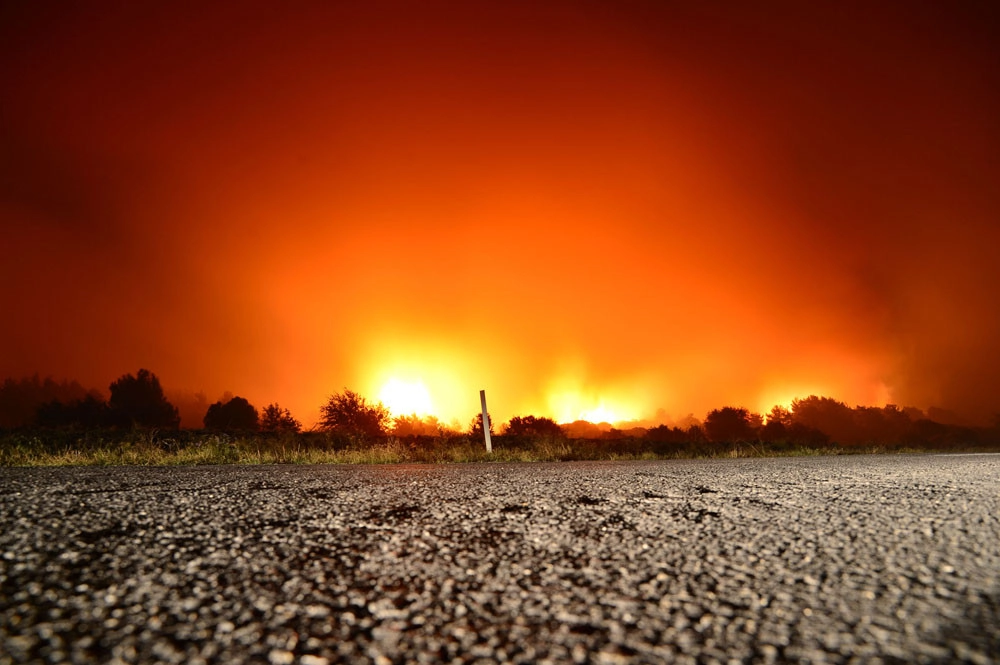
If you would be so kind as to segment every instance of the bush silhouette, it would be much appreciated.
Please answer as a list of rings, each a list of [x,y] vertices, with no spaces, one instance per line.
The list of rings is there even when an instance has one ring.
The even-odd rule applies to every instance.
[[[209,406],[203,421],[206,429],[221,431],[257,431],[259,419],[257,410],[244,398],[236,396],[224,403],[220,401]]]
[[[380,402],[370,404],[358,394],[345,388],[343,393],[332,395],[326,404],[321,407],[320,429],[357,441],[371,441],[385,436],[390,422],[389,410]]]
[[[661,424],[647,430],[643,438],[650,450],[658,454],[662,454],[675,453],[689,447],[691,442],[688,433],[678,427],[671,427]]]
[[[407,439],[417,437],[437,437],[442,435],[444,428],[436,416],[431,416],[421,417],[414,414],[396,417],[393,421],[392,428],[392,434],[397,437]]]
[[[111,384],[109,406],[111,423],[120,426],[178,428],[180,420],[178,411],[165,397],[158,378],[148,370],[140,369],[137,375],[126,374]]]
[[[603,436],[604,432],[598,425],[585,420],[578,420],[561,425],[561,429],[566,436],[571,439],[599,439]]]
[[[538,439],[557,440],[566,438],[562,428],[554,421],[549,418],[530,416],[515,416],[505,426],[503,432],[504,436],[516,439]]]
[[[276,432],[280,433],[289,432],[298,432],[301,428],[301,423],[293,418],[289,410],[281,407],[275,402],[266,406],[261,415],[259,427],[260,431],[265,432]]]

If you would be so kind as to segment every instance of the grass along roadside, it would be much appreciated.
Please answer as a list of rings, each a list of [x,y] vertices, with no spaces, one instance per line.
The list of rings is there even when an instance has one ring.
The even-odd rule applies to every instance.
[[[324,446],[306,443],[297,438],[232,437],[225,435],[207,435],[184,441],[157,438],[155,433],[140,433],[117,441],[90,440],[64,441],[55,446],[39,437],[0,438],[0,466],[16,467],[89,466],[155,466],[223,464],[383,464],[406,463],[533,462],[588,460],[631,460],[797,456],[844,454],[931,452],[921,448],[872,445],[860,447],[771,446],[757,442],[704,446],[687,446],[672,450],[649,450],[640,445],[617,446],[601,440],[541,439],[509,446],[496,445],[490,454],[481,444],[462,437],[422,446],[393,437],[370,445]]]

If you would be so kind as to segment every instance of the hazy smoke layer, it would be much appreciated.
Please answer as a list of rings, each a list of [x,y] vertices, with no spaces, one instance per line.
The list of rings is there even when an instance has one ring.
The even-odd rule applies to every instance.
[[[53,375],[96,386],[148,366],[173,390],[242,394],[259,406],[278,400],[309,424],[326,396],[347,386],[374,397],[389,378],[424,383],[442,420],[471,419],[485,386],[496,418],[529,413],[559,418],[677,419],[728,403],[760,410],[813,392],[856,403],[938,406],[981,420],[1000,410],[993,388],[1000,377],[1000,262],[996,261],[1000,206],[1000,76],[997,19],[989,7],[790,3],[784,8],[677,9],[658,2],[351,6],[320,3],[291,13],[266,2],[222,8],[74,7],[54,11],[32,3],[8,3],[0,12],[0,225],[3,241],[0,376]]]

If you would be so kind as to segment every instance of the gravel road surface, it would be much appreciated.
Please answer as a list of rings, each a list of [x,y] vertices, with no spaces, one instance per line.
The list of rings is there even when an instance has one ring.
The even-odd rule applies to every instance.
[[[264,663],[413,662],[997,662],[1000,649],[1000,455],[870,456],[641,462],[455,465],[0,469],[0,662],[260,662]]]

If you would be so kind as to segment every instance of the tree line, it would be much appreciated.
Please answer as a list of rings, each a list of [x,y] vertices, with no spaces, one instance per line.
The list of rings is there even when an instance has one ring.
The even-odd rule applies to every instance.
[[[140,369],[136,375],[126,374],[110,383],[108,401],[97,391],[84,389],[78,382],[57,382],[50,378],[41,380],[37,375],[19,380],[7,379],[0,387],[0,428],[22,427],[100,429],[105,428],[149,428],[176,429],[180,427],[179,411],[166,397],[158,377],[148,369]],[[203,419],[205,429],[220,431],[299,432],[301,425],[288,410],[275,403],[269,404],[260,412],[244,398],[238,396],[209,405]]]
[[[692,418],[682,425],[617,429],[582,421],[560,425],[548,418],[530,415],[514,417],[497,429],[490,418],[489,428],[500,444],[511,446],[584,439],[612,442],[633,441],[661,451],[698,446],[748,444],[823,446],[904,445],[943,447],[1000,441],[1000,419],[991,427],[969,427],[933,420],[923,411],[915,408],[850,406],[832,398],[811,396],[794,400],[788,408],[776,406],[765,416],[742,407],[728,406],[710,411],[702,422]],[[94,429],[158,428],[177,429],[181,423],[177,408],[166,398],[157,375],[141,368],[136,375],[126,374],[111,383],[109,400],[75,382],[58,382],[36,376],[19,380],[7,379],[0,387],[0,428],[24,427]],[[347,388],[331,395],[321,407],[316,430],[342,443],[360,444],[373,443],[391,436],[417,445],[432,446],[435,440],[462,436],[481,441],[483,434],[483,414],[477,413],[463,432],[444,424],[434,417],[400,416],[393,418],[382,402],[371,402]],[[244,397],[232,396],[209,405],[203,417],[204,430],[239,433],[298,433],[303,429],[287,408],[271,402],[260,411]]]

